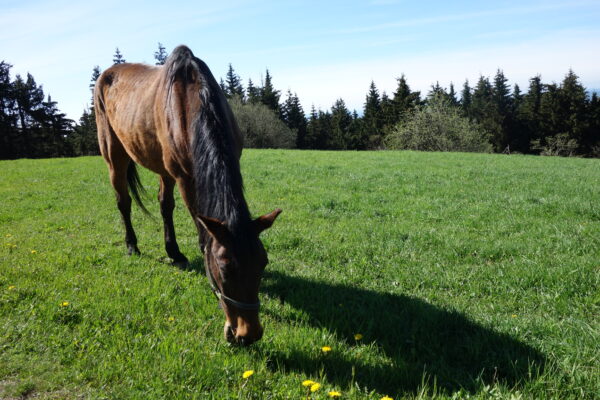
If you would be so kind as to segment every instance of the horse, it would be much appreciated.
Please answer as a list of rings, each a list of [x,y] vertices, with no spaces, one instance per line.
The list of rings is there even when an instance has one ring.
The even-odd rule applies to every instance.
[[[263,271],[268,262],[267,254],[259,237],[260,232],[271,227],[282,209],[278,209],[252,220],[244,194],[239,160],[241,156],[243,139],[225,95],[206,64],[194,55],[187,46],[178,46],[162,66],[127,63],[113,65],[100,75],[94,88],[94,105],[100,151],[108,166],[110,179],[125,229],[125,242],[128,254],[140,254],[131,220],[131,196],[146,214],[140,195],[143,190],[136,167],[140,165],[160,175],[160,186],[158,196],[164,227],[165,250],[176,266],[187,267],[188,259],[179,251],[173,223],[174,198],[173,193],[176,184],[197,229],[208,281],[225,314],[224,337],[232,344],[248,345],[261,339],[263,332],[258,313],[260,304],[258,294]]]

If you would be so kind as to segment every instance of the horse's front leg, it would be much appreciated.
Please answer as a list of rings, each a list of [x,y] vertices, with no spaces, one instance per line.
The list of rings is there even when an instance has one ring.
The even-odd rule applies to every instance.
[[[173,192],[175,183],[174,179],[169,176],[161,176],[160,181],[160,188],[158,197],[160,204],[160,209],[164,225],[164,235],[166,251],[169,257],[173,260],[173,264],[185,269],[188,265],[188,260],[180,251],[176,240],[176,236],[173,221],[173,211],[175,207]]]

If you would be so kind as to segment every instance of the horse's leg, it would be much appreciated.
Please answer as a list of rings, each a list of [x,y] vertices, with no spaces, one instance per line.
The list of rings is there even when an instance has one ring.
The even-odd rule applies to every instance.
[[[127,183],[127,169],[130,162],[133,162],[128,156],[127,159],[118,163],[120,165],[110,164],[110,177],[112,185],[115,191],[116,199],[118,208],[121,214],[122,220],[126,230],[125,241],[129,255],[136,254],[141,254],[137,246],[137,239],[131,221],[131,198],[129,194]]]
[[[178,178],[177,182],[182,198],[187,207],[189,211],[193,221],[196,226],[199,236],[199,246],[203,254],[205,250],[206,238],[206,234],[205,230],[201,224],[198,220],[195,210],[195,201],[196,201],[194,188],[193,183],[191,179],[183,178]]]
[[[160,209],[164,225],[164,232],[165,246],[168,256],[172,259],[174,264],[182,267],[186,267],[188,263],[187,259],[180,251],[176,240],[176,236],[173,221],[173,212],[175,205],[173,193],[175,183],[174,179],[169,176],[161,176],[160,181],[160,188],[158,197],[160,204]]]

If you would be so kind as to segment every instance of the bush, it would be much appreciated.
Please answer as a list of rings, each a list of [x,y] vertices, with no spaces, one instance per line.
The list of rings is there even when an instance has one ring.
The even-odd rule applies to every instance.
[[[411,114],[407,116],[406,120],[393,127],[386,135],[385,144],[388,149],[401,149],[427,151],[453,151],[476,152],[490,152],[494,149],[489,141],[489,134],[478,124],[461,115],[460,109],[452,104],[447,100],[439,96],[435,96],[428,101],[427,105],[418,108]]]
[[[236,119],[241,132],[244,136],[244,147],[255,148],[291,148],[295,147],[296,139],[296,132],[287,127],[278,117],[276,113],[265,105],[261,103],[242,103],[238,97],[233,97],[229,102]]]
[[[532,140],[531,145],[532,149],[539,151],[541,156],[559,156],[570,157],[574,155],[579,145],[575,139],[571,139],[567,133],[563,133],[547,137],[542,140]]]

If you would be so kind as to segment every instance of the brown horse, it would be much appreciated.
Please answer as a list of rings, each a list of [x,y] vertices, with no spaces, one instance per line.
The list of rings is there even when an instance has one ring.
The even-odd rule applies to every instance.
[[[281,211],[278,209],[252,221],[243,193],[243,185],[239,162],[242,148],[242,137],[223,92],[205,63],[199,59],[185,46],[179,46],[170,55],[164,66],[156,67],[139,64],[121,64],[112,66],[99,77],[95,89],[95,108],[99,143],[101,152],[109,167],[110,179],[116,193],[116,199],[126,231],[125,240],[129,254],[139,254],[136,236],[131,223],[131,194],[145,212],[138,193],[142,189],[136,169],[137,163],[160,175],[159,203],[164,225],[164,236],[167,255],[178,265],[187,265],[188,259],[180,252],[176,239],[172,216],[174,207],[173,189],[176,183],[198,230],[201,248],[204,254],[207,277],[225,313],[226,319],[224,334],[229,342],[247,345],[261,338],[263,331],[258,318],[258,292],[262,273],[267,263],[267,255],[259,238],[259,233],[270,227]]]

